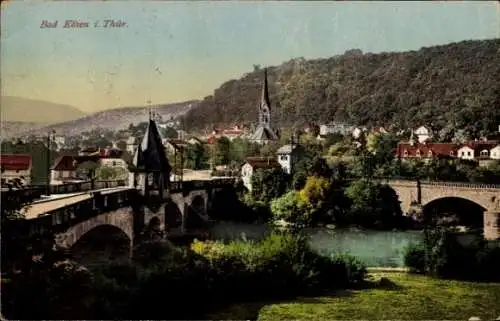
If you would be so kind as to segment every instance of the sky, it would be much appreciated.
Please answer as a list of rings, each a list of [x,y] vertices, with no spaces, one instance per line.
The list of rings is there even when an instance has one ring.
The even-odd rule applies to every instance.
[[[500,38],[500,6],[498,1],[442,2],[431,1],[419,2],[350,2],[274,1],[262,2],[198,1],[194,2],[138,1],[60,1],[54,2],[12,1],[2,2],[1,19],[1,91],[3,96],[16,96],[72,105],[86,112],[126,106],[139,106],[199,99],[209,95],[224,82],[238,78],[253,70],[253,65],[274,66],[297,57],[312,58],[329,57],[356,48],[369,52],[417,50],[422,47],[473,39],[485,39]],[[76,20],[89,23],[89,28],[63,28],[66,20]],[[125,27],[102,28],[105,19],[125,22]],[[44,20],[58,23],[56,28],[40,28]]]

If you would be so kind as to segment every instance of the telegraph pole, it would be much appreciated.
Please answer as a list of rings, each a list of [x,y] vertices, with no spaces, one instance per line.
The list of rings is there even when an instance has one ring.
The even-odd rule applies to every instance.
[[[50,191],[51,171],[51,145],[52,137],[55,133],[55,130],[53,130],[48,132],[47,139],[47,160],[46,158],[47,164],[47,169],[46,188],[46,195],[50,195]]]

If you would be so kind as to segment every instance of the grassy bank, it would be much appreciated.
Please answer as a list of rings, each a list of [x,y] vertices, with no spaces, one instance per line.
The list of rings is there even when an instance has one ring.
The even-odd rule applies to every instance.
[[[226,310],[210,315],[209,319],[234,319],[273,320],[320,320],[363,319],[379,320],[386,319],[415,320],[431,320],[458,319],[465,320],[472,316],[477,316],[484,320],[493,320],[500,316],[500,283],[491,284],[454,281],[432,279],[428,277],[397,272],[383,272],[373,271],[369,282],[361,289],[341,291],[320,297],[308,298],[300,298],[287,302],[263,303],[248,303],[235,305]],[[392,281],[385,285],[378,282],[382,276]]]

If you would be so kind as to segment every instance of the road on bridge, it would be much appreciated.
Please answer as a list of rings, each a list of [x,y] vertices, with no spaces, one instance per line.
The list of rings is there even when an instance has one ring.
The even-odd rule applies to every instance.
[[[22,208],[21,212],[27,220],[37,218],[39,215],[47,213],[58,209],[62,207],[68,206],[91,198],[91,193],[96,192],[102,192],[107,193],[120,190],[129,189],[129,187],[124,186],[120,187],[108,188],[85,192],[51,195],[49,198],[37,201]]]

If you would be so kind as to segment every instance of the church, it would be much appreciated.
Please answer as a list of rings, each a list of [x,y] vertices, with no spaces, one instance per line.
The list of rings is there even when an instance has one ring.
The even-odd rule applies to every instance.
[[[258,125],[254,133],[250,135],[250,140],[260,144],[266,144],[272,141],[277,141],[279,138],[278,132],[272,130],[271,125],[271,106],[269,96],[268,87],[267,72],[267,68],[264,71],[264,81],[261,98],[258,111],[259,116],[258,119]]]

